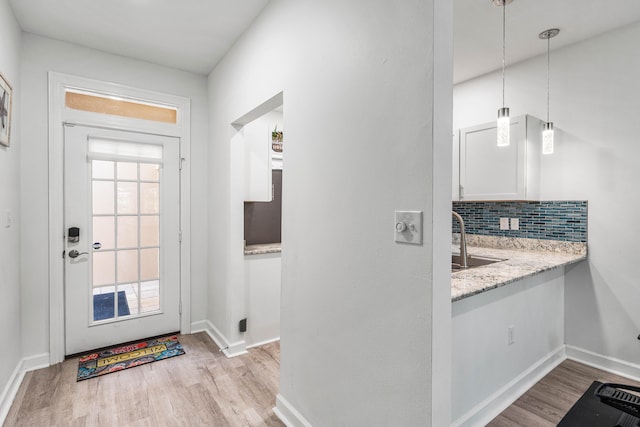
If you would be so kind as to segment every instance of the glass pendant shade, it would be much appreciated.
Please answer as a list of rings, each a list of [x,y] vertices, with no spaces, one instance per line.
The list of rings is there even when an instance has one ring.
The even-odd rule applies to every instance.
[[[542,134],[542,154],[553,154],[554,150],[554,130],[552,122],[546,122],[544,126]]]
[[[501,108],[498,110],[497,129],[497,146],[502,147],[509,146],[510,142],[510,125],[509,108]]]

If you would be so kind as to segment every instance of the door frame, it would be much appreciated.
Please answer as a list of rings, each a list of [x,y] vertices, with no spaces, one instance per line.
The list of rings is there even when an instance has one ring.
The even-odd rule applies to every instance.
[[[48,103],[49,121],[48,126],[49,142],[49,251],[49,364],[63,362],[65,356],[64,289],[64,260],[62,256],[64,249],[64,189],[63,184],[64,162],[64,123],[70,123],[78,125],[176,137],[180,140],[181,173],[180,178],[180,232],[181,236],[180,255],[180,333],[190,333],[191,328],[190,301],[190,153],[191,134],[190,98],[172,95],[55,72],[48,72],[49,99]],[[177,124],[170,124],[68,109],[65,108],[65,93],[67,89],[81,90],[103,95],[146,102],[177,108]]]

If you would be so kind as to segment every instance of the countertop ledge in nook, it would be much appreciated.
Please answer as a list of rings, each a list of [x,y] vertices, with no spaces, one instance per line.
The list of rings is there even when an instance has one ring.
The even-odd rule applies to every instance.
[[[244,255],[256,255],[272,253],[281,253],[281,243],[271,243],[269,244],[263,244],[249,245],[245,246],[244,251]]]
[[[494,247],[468,246],[468,255],[505,259],[505,261],[464,270],[452,272],[452,302],[467,298],[552,269],[578,262],[587,258],[586,243],[572,245],[575,246],[566,252],[549,247],[547,242],[545,250],[525,249],[513,249],[514,245],[506,245],[509,249],[503,249]],[[452,247],[452,253],[459,253],[459,245],[454,243]],[[476,241],[473,243],[488,243],[487,246],[494,246],[492,242],[480,242]],[[534,243],[531,247],[538,248]],[[584,250],[579,250],[581,245]]]

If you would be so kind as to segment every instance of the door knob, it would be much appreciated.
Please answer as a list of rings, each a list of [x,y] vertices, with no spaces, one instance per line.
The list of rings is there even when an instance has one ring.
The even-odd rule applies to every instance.
[[[74,250],[69,251],[68,255],[69,255],[70,258],[74,259],[81,255],[88,254],[88,252],[81,252],[81,253],[74,249]]]
[[[401,221],[400,221],[396,223],[396,231],[399,232],[404,232],[406,229],[407,231],[407,225],[405,222]]]

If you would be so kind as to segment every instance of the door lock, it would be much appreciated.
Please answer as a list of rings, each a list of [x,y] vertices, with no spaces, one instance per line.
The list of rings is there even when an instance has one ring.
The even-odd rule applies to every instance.
[[[79,252],[75,249],[70,251],[69,252],[68,254],[70,258],[74,259],[81,255],[84,255],[89,253],[87,252]]]
[[[77,227],[70,227],[68,230],[67,239],[69,243],[77,243],[79,242],[80,234],[80,229]]]

